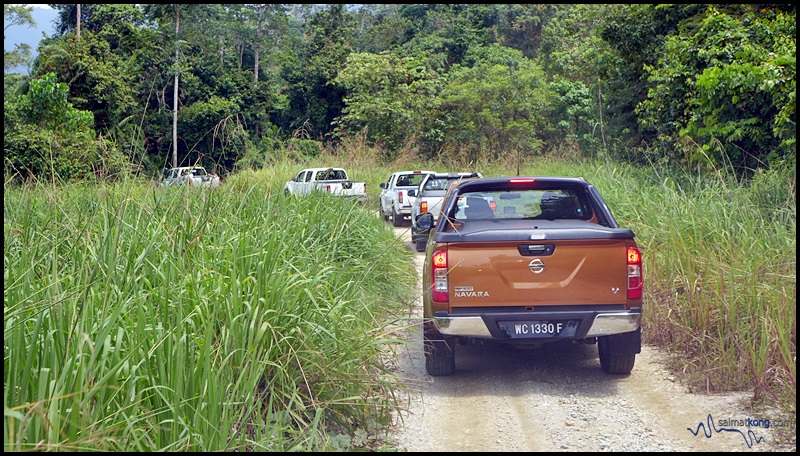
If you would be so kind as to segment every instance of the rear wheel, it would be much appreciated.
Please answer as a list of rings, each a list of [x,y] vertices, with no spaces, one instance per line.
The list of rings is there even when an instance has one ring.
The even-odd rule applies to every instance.
[[[425,331],[424,340],[424,348],[426,363],[426,370],[429,375],[434,376],[448,376],[453,374],[455,370],[455,341],[452,339],[447,339],[437,335]]]
[[[615,336],[605,336],[603,337],[598,337],[598,351],[601,367],[606,373],[615,375],[626,374],[630,374],[634,366],[636,353],[616,353],[611,347],[609,338]]]
[[[398,227],[402,226],[403,221],[403,217],[395,212],[394,208],[392,208],[391,213],[391,215],[393,226]]]
[[[419,252],[424,252],[426,247],[426,242],[423,240],[419,240],[415,242],[416,251]]]

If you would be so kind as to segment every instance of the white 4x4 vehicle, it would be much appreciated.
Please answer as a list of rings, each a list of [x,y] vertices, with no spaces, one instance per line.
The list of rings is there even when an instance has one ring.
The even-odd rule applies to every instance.
[[[414,202],[411,209],[412,232],[412,241],[415,245],[416,251],[424,252],[430,229],[421,229],[417,224],[417,220],[420,215],[429,212],[433,214],[434,220],[438,219],[441,208],[442,201],[447,190],[453,182],[465,179],[478,178],[484,177],[479,172],[452,172],[450,173],[436,173],[426,176],[418,188],[410,191],[410,196],[414,197]]]
[[[185,185],[205,187],[218,187],[220,183],[220,178],[215,174],[210,174],[201,166],[191,166],[187,167],[178,167],[169,169],[165,169],[164,174],[159,182],[159,186],[165,187]]]
[[[404,219],[411,217],[411,208],[415,198],[408,195],[409,191],[417,188],[425,176],[435,173],[432,171],[427,171],[415,170],[413,171],[404,171],[392,173],[387,181],[380,184],[380,204],[379,211],[381,216],[386,220],[391,219],[394,226],[398,227],[402,226]]]

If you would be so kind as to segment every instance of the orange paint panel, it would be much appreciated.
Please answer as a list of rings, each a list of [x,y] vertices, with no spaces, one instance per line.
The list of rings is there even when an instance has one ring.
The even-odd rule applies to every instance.
[[[449,244],[448,249],[450,305],[454,307],[505,306],[546,306],[626,304],[627,274],[625,240],[598,240],[589,242],[583,241],[555,241],[556,248],[552,255],[542,255],[524,256],[519,253],[516,243],[504,244],[479,243],[467,244]]]

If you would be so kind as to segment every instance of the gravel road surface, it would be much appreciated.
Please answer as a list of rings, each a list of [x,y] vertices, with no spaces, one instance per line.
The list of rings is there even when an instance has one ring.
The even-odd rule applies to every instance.
[[[796,444],[778,445],[774,426],[732,426],[721,426],[722,420],[771,419],[774,423],[777,416],[757,416],[747,408],[748,393],[715,395],[693,394],[664,368],[664,352],[652,346],[645,345],[630,376],[609,376],[600,369],[596,346],[557,342],[538,349],[523,349],[490,342],[456,346],[456,374],[445,377],[433,377],[426,374],[421,332],[422,305],[420,297],[411,309],[408,329],[398,330],[412,343],[395,353],[393,370],[405,381],[407,397],[403,398],[404,410],[395,416],[397,450],[413,452],[444,451],[660,451],[794,451]],[[393,228],[409,250],[414,251],[409,226]],[[420,278],[424,253],[414,253]]]

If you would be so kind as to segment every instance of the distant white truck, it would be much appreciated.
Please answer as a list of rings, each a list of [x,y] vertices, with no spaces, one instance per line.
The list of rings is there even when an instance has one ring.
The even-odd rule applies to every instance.
[[[380,202],[379,213],[386,220],[392,220],[394,227],[400,227],[406,218],[410,219],[411,215],[411,208],[415,199],[407,194],[409,191],[417,188],[425,176],[435,173],[434,171],[420,170],[414,170],[412,171],[403,171],[392,173],[386,182],[381,183]]]
[[[220,177],[214,173],[208,173],[204,167],[200,166],[186,166],[188,167],[165,168],[163,175],[157,184],[162,187],[179,186],[185,185],[189,186],[206,187],[210,187],[215,188],[220,186]]]
[[[342,168],[337,168],[329,167],[327,168],[310,168],[304,169],[284,185],[284,194],[289,195],[307,196],[314,192],[321,192],[336,196],[340,196],[357,199],[361,204],[367,201],[366,182],[354,182],[350,180],[346,171]]]

